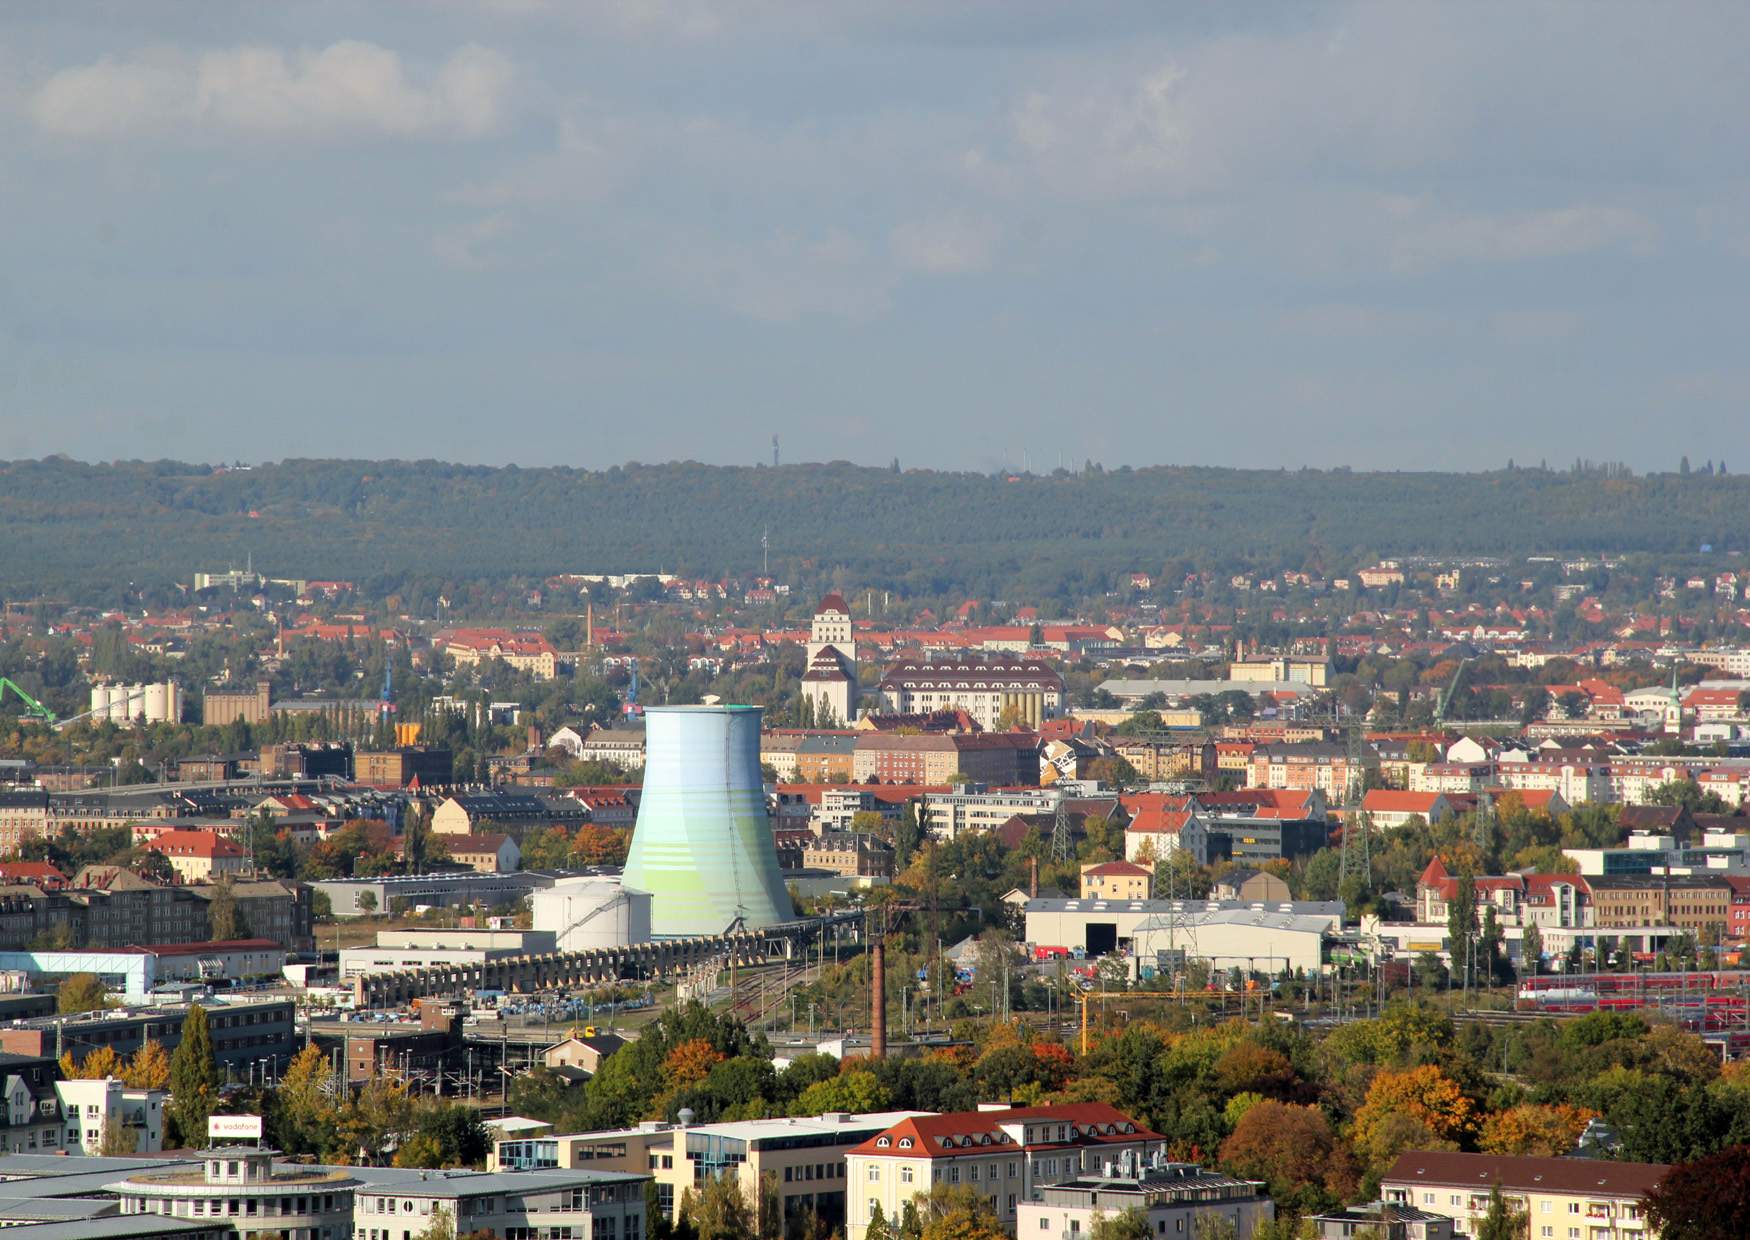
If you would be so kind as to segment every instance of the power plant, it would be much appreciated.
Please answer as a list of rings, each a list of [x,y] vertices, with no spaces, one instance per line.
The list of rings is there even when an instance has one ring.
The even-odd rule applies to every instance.
[[[780,874],[766,803],[759,761],[761,708],[753,705],[646,706],[646,751],[643,786],[636,825],[622,880],[626,888],[652,894],[650,930],[657,937],[722,934],[732,926],[754,930],[795,919],[794,910]]]

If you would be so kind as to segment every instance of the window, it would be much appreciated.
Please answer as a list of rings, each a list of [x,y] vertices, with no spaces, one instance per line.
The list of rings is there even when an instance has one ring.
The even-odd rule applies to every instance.
[[[872,1165],[868,1169],[867,1176],[868,1182],[879,1182],[880,1178],[880,1169],[876,1166]]]
[[[906,1184],[913,1183],[913,1169],[909,1166],[902,1166],[900,1169],[900,1182]]]

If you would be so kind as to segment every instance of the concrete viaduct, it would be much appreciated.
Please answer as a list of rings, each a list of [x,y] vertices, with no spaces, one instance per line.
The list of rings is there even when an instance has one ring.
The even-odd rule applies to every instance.
[[[827,917],[784,923],[757,930],[736,930],[721,935],[666,939],[588,951],[529,954],[470,964],[454,964],[362,975],[353,979],[355,1006],[360,1009],[400,1007],[420,997],[463,995],[472,991],[490,990],[519,993],[607,984],[630,978],[672,979],[712,962],[723,968],[797,959],[816,941],[839,925],[862,922],[862,913],[842,913]]]

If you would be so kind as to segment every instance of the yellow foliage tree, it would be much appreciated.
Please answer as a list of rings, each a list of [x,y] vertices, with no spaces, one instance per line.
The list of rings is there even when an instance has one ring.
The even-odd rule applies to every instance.
[[[170,1057],[160,1042],[148,1039],[128,1061],[120,1074],[124,1083],[131,1088],[154,1089],[164,1089],[168,1087],[170,1071]]]
[[[1484,1152],[1504,1155],[1558,1157],[1572,1153],[1580,1135],[1596,1113],[1588,1109],[1565,1104],[1545,1105],[1528,1103],[1508,1108],[1487,1117],[1482,1124],[1478,1147]]]
[[[1408,1115],[1417,1121],[1439,1140],[1463,1143],[1475,1134],[1478,1119],[1476,1106],[1455,1081],[1434,1065],[1424,1065],[1401,1071],[1380,1073],[1371,1084],[1363,1104],[1356,1113],[1353,1142],[1358,1149],[1374,1145],[1377,1132],[1393,1115]]]
[[[63,1077],[67,1079],[97,1079],[122,1075],[122,1060],[111,1047],[99,1047],[89,1053],[75,1065],[71,1051],[64,1053],[59,1061]]]

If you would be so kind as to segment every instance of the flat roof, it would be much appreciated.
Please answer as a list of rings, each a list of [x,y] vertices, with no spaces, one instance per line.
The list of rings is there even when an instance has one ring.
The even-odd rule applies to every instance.
[[[448,1197],[506,1193],[532,1193],[601,1184],[641,1182],[650,1178],[648,1174],[627,1172],[547,1169],[490,1172],[459,1170],[433,1170],[369,1167],[338,1167],[326,1170],[342,1171],[361,1182],[358,1192],[387,1191],[399,1196]]]
[[[222,1219],[200,1220],[180,1219],[152,1213],[144,1213],[60,1221],[16,1224],[5,1229],[10,1240],[126,1240],[131,1237],[199,1234],[219,1229],[230,1232],[230,1224]]]

